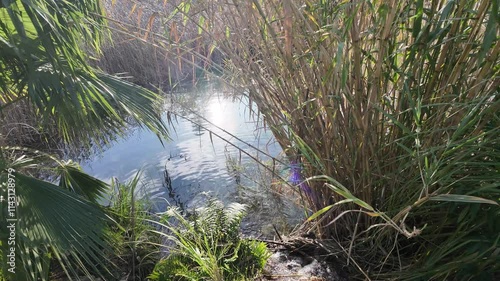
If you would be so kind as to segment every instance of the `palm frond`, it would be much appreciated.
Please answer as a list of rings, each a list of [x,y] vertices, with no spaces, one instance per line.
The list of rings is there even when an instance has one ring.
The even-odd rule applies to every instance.
[[[103,73],[87,65],[87,56],[80,46],[85,38],[98,52],[102,34],[100,26],[104,23],[103,18],[93,14],[100,13],[99,1],[31,1],[27,3],[14,1],[4,8],[0,8],[0,45],[3,49],[0,53],[0,88],[4,91],[0,98],[0,109],[20,99],[28,99],[38,111],[46,122],[55,120],[61,134],[66,142],[82,138],[86,144],[93,140],[106,141],[105,135],[109,133],[122,133],[129,116],[162,137],[168,138],[167,129],[158,112],[161,98],[157,94],[132,84],[123,79]]]
[[[77,279],[80,275],[108,277],[112,274],[109,267],[113,264],[109,259],[112,250],[109,245],[109,239],[104,230],[108,219],[99,206],[92,203],[75,194],[48,182],[43,181],[18,173],[13,173],[15,177],[15,187],[18,203],[16,215],[17,219],[16,233],[17,242],[16,253],[20,259],[16,265],[29,275],[29,280],[46,279],[41,275],[42,269],[47,267],[47,260],[43,256],[51,256],[59,261],[63,269],[68,276]],[[3,171],[0,177],[4,181],[7,175]],[[3,209],[4,214],[2,220],[8,217]]]
[[[58,167],[57,171],[60,175],[59,186],[65,189],[73,192],[84,197],[88,200],[92,202],[97,203],[97,199],[105,194],[105,192],[109,189],[109,185],[106,183],[89,175],[82,171],[80,166],[76,163],[70,161]]]
[[[117,77],[105,74],[88,66],[88,52],[99,53],[103,36],[102,27],[105,23],[99,0],[35,0],[31,1],[5,0],[0,6],[0,106],[0,112],[6,107],[14,104],[20,100],[28,100],[44,122],[41,126],[54,123],[63,139],[68,142],[77,140],[86,145],[106,141],[109,133],[122,133],[129,122],[136,122],[163,137],[168,137],[167,130],[159,113],[159,96]],[[18,221],[17,236],[19,245],[16,249],[19,259],[18,264],[26,274],[21,280],[46,280],[50,259],[55,258],[68,276],[78,279],[81,275],[101,277],[106,280],[112,274],[107,265],[113,264],[107,259],[111,254],[108,237],[104,231],[107,218],[99,207],[94,203],[108,185],[83,173],[76,164],[62,162],[51,156],[35,151],[28,152],[34,157],[9,157],[24,150],[0,147],[0,179],[4,182],[9,168],[15,167],[16,188],[19,204],[17,213]],[[60,177],[60,186],[36,179],[26,174],[31,167],[39,168],[42,160],[49,164],[48,169],[57,172]],[[13,154],[6,158],[4,151],[9,151]],[[1,186],[2,193],[6,193],[6,186]]]

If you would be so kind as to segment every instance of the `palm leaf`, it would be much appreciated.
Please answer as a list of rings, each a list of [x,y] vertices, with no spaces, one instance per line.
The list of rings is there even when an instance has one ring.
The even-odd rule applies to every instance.
[[[88,145],[94,142],[106,141],[108,133],[122,133],[124,125],[133,121],[152,130],[160,136],[168,137],[166,127],[158,113],[160,96],[136,86],[122,79],[102,73],[87,65],[87,55],[82,46],[98,53],[103,36],[102,27],[105,22],[99,1],[91,0],[68,1],[64,0],[36,0],[28,1],[4,0],[0,7],[0,110],[23,99],[28,100],[46,124],[55,123],[63,139],[68,142],[78,140]],[[61,162],[47,154],[35,159],[21,157],[13,160],[4,156],[5,148],[0,148],[0,179],[4,182],[7,169],[13,167],[27,173],[28,165],[38,167],[41,160],[50,160],[44,163],[56,163],[56,171],[60,176],[60,186],[33,178],[20,172],[16,174],[16,190],[19,202],[18,213],[18,264],[27,275],[16,275],[23,280],[46,280],[51,255],[58,261],[68,276],[76,278],[81,275],[109,277],[111,273],[107,268],[110,251],[108,244],[109,239],[103,232],[107,218],[99,207],[93,203],[106,187],[104,183],[83,173],[76,165]]]
[[[69,162],[57,168],[58,173],[59,171],[60,177],[59,186],[65,189],[73,192],[84,197],[90,201],[96,203],[98,198],[105,194],[110,185],[83,172],[78,164],[74,162]]]
[[[108,218],[98,206],[73,193],[48,182],[43,181],[18,173],[14,173],[16,181],[16,194],[18,198],[17,217],[17,253],[19,260],[17,266],[27,273],[31,281],[46,277],[40,275],[41,269],[46,268],[46,261],[42,257],[50,254],[58,260],[66,274],[74,279],[81,275],[107,277],[111,275],[109,258],[112,252],[109,242],[109,238],[104,231]],[[5,172],[0,175],[3,181],[6,177]],[[4,213],[2,219],[7,218]]]
[[[0,98],[0,109],[20,99],[28,99],[47,123],[54,120],[64,140],[69,142],[79,139],[88,145],[92,140],[105,141],[108,133],[122,133],[130,115],[135,121],[165,138],[168,136],[166,127],[158,113],[160,97],[155,93],[134,85],[120,78],[105,74],[88,66],[86,55],[81,49],[82,39],[98,52],[102,34],[100,30],[104,20],[96,15],[100,13],[99,1],[33,1],[27,2],[11,1],[0,9],[0,46],[2,50],[0,54],[0,88],[4,91]]]

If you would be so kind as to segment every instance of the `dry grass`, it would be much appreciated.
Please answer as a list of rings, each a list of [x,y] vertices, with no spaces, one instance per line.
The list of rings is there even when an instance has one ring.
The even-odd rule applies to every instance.
[[[55,152],[61,150],[63,146],[62,142],[55,129],[55,124],[50,124],[43,128],[41,118],[40,118],[32,107],[25,100],[11,105],[2,110],[0,116],[0,146],[19,146],[36,149],[43,149],[48,152]]]
[[[194,84],[205,75],[205,71],[219,71],[222,60],[220,54],[214,50],[213,45],[204,41],[198,30],[196,24],[186,20],[188,15],[193,21],[199,12],[195,6],[180,7],[185,16],[176,11],[182,1],[123,1],[112,3],[114,1],[105,1],[105,7],[110,29],[111,41],[102,47],[102,54],[93,63],[109,73],[125,73],[130,76],[132,82],[151,89],[166,89],[174,87],[180,83],[190,83]]]

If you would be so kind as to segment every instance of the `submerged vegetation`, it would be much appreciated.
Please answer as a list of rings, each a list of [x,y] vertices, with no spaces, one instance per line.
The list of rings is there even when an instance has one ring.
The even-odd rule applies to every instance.
[[[114,208],[116,220],[123,226],[111,234],[103,230],[110,220],[95,202],[107,185],[83,173],[74,163],[61,161],[52,156],[26,148],[7,146],[6,135],[25,133],[28,126],[3,125],[9,119],[1,114],[15,109],[22,113],[21,101],[35,117],[30,127],[51,133],[50,123],[65,141],[83,140],[87,144],[103,141],[103,131],[120,133],[131,118],[164,137],[167,132],[157,112],[158,95],[88,65],[82,42],[104,70],[119,72],[137,70],[137,83],[153,88],[160,87],[216,70],[222,80],[256,104],[293,165],[292,182],[304,198],[302,203],[310,212],[306,232],[312,233],[343,255],[339,261],[347,264],[352,279],[453,280],[494,280],[500,272],[500,180],[500,129],[498,0],[350,1],[255,0],[251,1],[162,1],[130,2],[117,14],[128,18],[108,18],[114,37],[121,39],[101,53],[102,30],[108,24],[97,1],[36,1],[3,1],[0,5],[0,69],[0,116],[2,123],[0,142],[0,183],[7,182],[11,169],[15,169],[20,219],[17,233],[19,265],[27,273],[20,280],[47,279],[51,259],[57,260],[67,276],[108,276],[112,236],[121,232],[124,256],[140,271],[130,275],[139,278],[154,266],[153,280],[242,280],[254,276],[263,267],[268,254],[264,244],[238,238],[241,210],[233,204],[228,213],[216,204],[185,219],[176,209],[165,213],[174,220],[163,220],[163,229],[142,237],[149,225],[137,211],[132,194],[119,185],[122,198]],[[138,254],[137,242],[144,238],[170,243],[169,256],[157,263],[145,253]],[[48,167],[58,177],[59,186],[33,177],[33,168]],[[138,71],[128,57],[131,53],[143,62]],[[154,56],[155,70],[147,68],[148,56]],[[30,133],[26,134],[31,141],[40,141]],[[117,9],[112,0],[106,10]],[[127,55],[119,50],[127,42]],[[2,228],[2,243],[7,240]],[[2,259],[7,248],[2,244]]]

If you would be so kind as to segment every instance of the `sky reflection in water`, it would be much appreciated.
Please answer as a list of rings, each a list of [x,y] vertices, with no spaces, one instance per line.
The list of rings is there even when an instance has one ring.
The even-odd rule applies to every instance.
[[[144,186],[142,193],[153,199],[158,210],[164,210],[167,205],[175,205],[184,208],[198,207],[210,197],[220,199],[225,203],[238,202],[250,205],[249,215],[245,222],[246,227],[255,231],[262,230],[267,233],[273,223],[280,227],[297,222],[301,212],[291,201],[281,196],[277,196],[269,187],[271,179],[255,162],[245,155],[241,155],[241,167],[228,166],[228,157],[230,163],[239,162],[240,154],[238,150],[204,129],[202,127],[222,136],[246,151],[264,161],[268,161],[265,156],[252,149],[193,114],[185,115],[198,124],[179,118],[170,127],[172,140],[161,144],[156,135],[148,131],[135,128],[124,138],[119,139],[103,152],[82,164],[83,170],[109,183],[113,176],[122,182],[132,178],[140,169],[143,173]],[[193,110],[215,125],[275,157],[281,157],[281,149],[269,130],[265,130],[257,116],[250,116],[247,102],[224,97],[216,92],[183,94],[191,95],[189,103]],[[242,168],[249,177],[237,176]],[[287,171],[279,166],[285,178]]]

